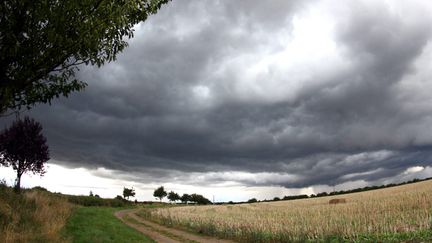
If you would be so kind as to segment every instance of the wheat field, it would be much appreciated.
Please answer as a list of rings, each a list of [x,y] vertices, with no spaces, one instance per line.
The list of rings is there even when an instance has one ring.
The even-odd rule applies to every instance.
[[[297,241],[338,238],[353,241],[362,241],[366,239],[379,239],[416,232],[430,232],[432,223],[432,180],[372,191],[333,196],[298,200],[232,205],[193,206],[162,208],[143,213],[152,219],[168,225],[183,227],[199,232],[240,241],[268,242]],[[342,204],[329,204],[329,200],[335,198],[345,198],[347,202]]]

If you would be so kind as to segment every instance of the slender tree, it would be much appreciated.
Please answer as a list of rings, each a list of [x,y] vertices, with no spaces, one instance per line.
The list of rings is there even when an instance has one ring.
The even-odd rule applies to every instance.
[[[34,174],[38,174],[42,176],[45,172],[45,167],[44,169],[45,162],[49,160],[49,153],[48,146],[46,142],[47,141],[42,132],[42,125],[38,122],[26,116],[23,120],[19,119],[14,122],[11,127],[7,128],[0,133],[0,164],[6,166],[11,166],[16,172],[16,190],[19,191],[21,184],[21,176],[27,172],[31,172]]]
[[[123,193],[123,197],[128,200],[130,196],[131,197],[134,197],[135,195],[135,190],[132,188],[129,189],[129,188],[124,187]]]
[[[153,196],[157,198],[159,198],[160,201],[162,201],[162,200],[166,195],[167,197],[167,192],[165,191],[163,186],[162,186],[158,188],[154,191]]]
[[[127,46],[127,38],[133,37],[133,26],[147,19],[149,15],[154,14],[170,0],[84,0],[75,1],[67,0],[48,0],[44,1],[32,0],[1,0],[0,6],[0,115],[9,109],[19,110],[23,106],[29,108],[35,104],[41,102],[46,103],[59,96],[68,96],[71,92],[83,89],[87,84],[75,78],[75,73],[81,64],[88,64],[100,66],[116,59],[117,54]]]

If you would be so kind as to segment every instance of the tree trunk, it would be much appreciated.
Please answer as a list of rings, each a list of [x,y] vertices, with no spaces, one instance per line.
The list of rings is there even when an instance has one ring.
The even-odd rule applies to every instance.
[[[15,189],[16,192],[20,192],[21,176],[22,175],[19,171],[18,169],[17,174]]]

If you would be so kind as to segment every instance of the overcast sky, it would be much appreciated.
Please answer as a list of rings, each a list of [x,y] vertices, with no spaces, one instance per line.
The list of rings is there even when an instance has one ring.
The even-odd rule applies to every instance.
[[[42,183],[48,187],[73,193],[87,193],[93,181],[108,180],[119,188],[130,185],[142,190],[141,199],[152,200],[150,191],[160,184],[180,192],[200,192],[208,196],[217,194],[220,200],[244,200],[251,196],[262,198],[294,193],[314,193],[337,186],[341,189],[431,176],[432,146],[432,79],[432,3],[427,0],[362,1],[314,0],[289,1],[283,0],[262,1],[258,0],[174,0],[162,8],[160,12],[135,28],[135,37],[129,41],[130,45],[115,61],[100,68],[84,66],[77,76],[90,84],[85,91],[55,101],[51,106],[39,105],[29,114],[42,123],[50,146],[52,170],[61,175],[57,181],[48,176]],[[110,196],[122,193],[106,190],[105,195]],[[87,179],[77,182],[75,172]],[[70,191],[76,182],[80,189]],[[57,183],[69,177],[71,182]]]

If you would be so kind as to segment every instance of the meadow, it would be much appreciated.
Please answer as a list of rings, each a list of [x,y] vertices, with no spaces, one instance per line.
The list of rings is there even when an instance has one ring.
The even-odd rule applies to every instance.
[[[139,215],[163,224],[180,228],[199,233],[245,242],[337,241],[365,242],[367,241],[374,242],[378,241],[391,242],[407,241],[414,240],[432,241],[432,180],[417,183],[371,191],[334,196],[287,201],[269,202],[233,205],[190,206],[182,207],[162,208],[150,210],[142,210]],[[334,204],[329,204],[329,199],[342,198],[346,199],[346,203]]]

